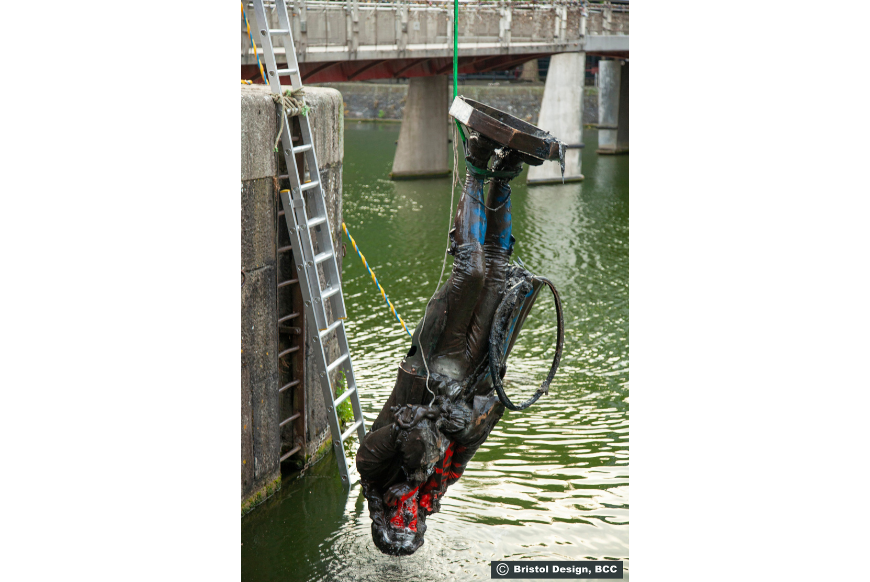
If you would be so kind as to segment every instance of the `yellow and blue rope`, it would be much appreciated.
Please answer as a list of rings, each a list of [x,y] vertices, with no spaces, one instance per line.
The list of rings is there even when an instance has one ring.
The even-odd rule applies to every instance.
[[[373,281],[378,288],[383,298],[394,315],[409,336],[413,337],[402,318],[398,314],[393,304],[389,299],[374,273],[368,265],[366,260],[359,250],[355,241],[351,235],[350,235],[344,222],[343,221],[342,227],[346,235],[352,244],[353,248],[358,254],[363,264],[371,275]]]
[[[247,29],[255,55],[257,59],[257,63],[263,79],[264,84],[268,85],[262,64],[258,53],[256,44],[252,36],[250,26],[246,15],[244,9],[244,2],[241,2],[241,8],[242,14],[244,18]],[[245,83],[243,80],[242,83]],[[246,83],[250,84],[250,82]]]

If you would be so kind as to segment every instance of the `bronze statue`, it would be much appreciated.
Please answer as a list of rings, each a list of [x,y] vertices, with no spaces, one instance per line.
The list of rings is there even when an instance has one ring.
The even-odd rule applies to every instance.
[[[490,138],[495,132],[466,115],[462,121],[469,125],[470,135],[466,143],[467,174],[450,237],[454,264],[448,281],[434,294],[412,338],[412,346],[399,367],[395,388],[357,451],[356,463],[371,516],[373,540],[382,552],[393,555],[410,555],[422,545],[428,516],[440,510],[440,501],[447,488],[460,478],[466,466],[507,408],[522,410],[546,393],[558,366],[563,336],[561,309],[555,288],[546,279],[532,275],[520,264],[509,264],[514,239],[511,233],[510,180],[521,172],[523,162],[542,163],[532,152],[515,150]],[[532,398],[518,407],[508,399],[501,384],[506,369],[504,362],[540,289],[545,283],[552,289],[557,306],[558,332],[556,354],[548,377]],[[538,140],[562,153],[555,138],[536,129]],[[485,180],[489,178],[489,186],[484,203]],[[511,117],[504,113],[499,122]]]

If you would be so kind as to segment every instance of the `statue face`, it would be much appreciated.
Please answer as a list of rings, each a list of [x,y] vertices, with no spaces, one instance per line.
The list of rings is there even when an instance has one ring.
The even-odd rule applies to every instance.
[[[394,507],[390,507],[386,512],[386,524],[380,524],[375,521],[372,525],[372,534],[375,544],[381,552],[391,555],[401,556],[413,554],[424,542],[424,534],[426,530],[425,514],[418,514],[417,495],[411,495],[408,499],[402,500]]]

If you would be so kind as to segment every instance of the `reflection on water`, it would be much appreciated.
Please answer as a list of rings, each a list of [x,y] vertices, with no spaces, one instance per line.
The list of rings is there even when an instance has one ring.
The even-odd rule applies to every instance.
[[[489,579],[491,559],[628,559],[628,156],[596,156],[596,130],[584,131],[583,170],[585,182],[526,188],[524,174],[514,181],[513,206],[515,253],[531,271],[550,278],[561,292],[566,328],[564,356],[549,394],[526,412],[507,412],[456,484],[443,497],[441,512],[428,518],[425,545],[412,556],[400,558],[381,555],[370,539],[370,520],[358,484],[346,492],[341,485],[333,457],[327,458],[298,479],[285,480],[281,491],[242,520],[242,579],[296,581],[357,580],[395,581]],[[399,125],[347,123],[345,137],[343,218],[400,314],[412,328],[419,320],[439,277],[450,213],[449,179],[395,182],[388,181]],[[344,261],[344,288],[348,313],[348,334],[367,424],[372,424],[394,384],[398,364],[409,347],[409,339],[390,313],[352,250]],[[527,399],[543,379],[551,363],[555,340],[555,309],[546,289],[537,301],[511,355],[505,386],[515,401]]]

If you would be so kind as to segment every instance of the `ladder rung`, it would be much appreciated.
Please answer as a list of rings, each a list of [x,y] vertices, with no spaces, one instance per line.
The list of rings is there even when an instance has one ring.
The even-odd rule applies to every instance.
[[[349,427],[341,436],[341,441],[344,442],[363,422],[363,420],[359,420]]]
[[[340,287],[336,286],[326,291],[322,294],[322,298],[325,300],[335,295],[340,291]]]
[[[293,353],[299,350],[299,346],[295,346],[290,348],[289,348],[278,354],[279,359],[280,358],[291,353]]]
[[[301,412],[298,412],[286,419],[279,424],[279,427],[282,427],[291,422],[295,420],[301,416]]]
[[[356,388],[353,388],[346,391],[341,395],[334,401],[334,406],[337,407],[345,401],[352,393],[356,391]]]
[[[301,380],[294,380],[283,386],[279,389],[279,393],[281,393],[290,388],[299,384]]]
[[[334,330],[340,325],[341,325],[342,321],[341,319],[338,319],[327,327],[326,329],[320,331],[319,333],[322,339],[322,337],[323,337]]]
[[[348,354],[342,354],[339,358],[327,366],[327,373],[330,373],[346,360],[348,359]]]
[[[280,458],[280,462],[282,462],[291,456],[296,453],[301,449],[301,445],[298,445],[292,449]]]
[[[299,127],[306,134],[294,133],[288,124],[290,120],[285,116],[282,120],[283,134],[289,136],[288,143],[282,148],[286,153],[307,158],[309,169],[305,176],[292,175],[297,164],[278,177],[281,182],[281,203],[278,208],[277,216],[289,221],[283,206],[284,195],[287,194],[287,208],[291,209],[291,214],[301,215],[301,222],[312,228],[322,229],[321,224],[326,224],[329,231],[328,214],[314,216],[309,220],[304,210],[307,204],[303,193],[309,190],[309,196],[313,196],[311,202],[317,209],[324,206],[324,187],[320,180],[320,171],[308,130],[308,120]],[[292,27],[285,2],[269,2],[277,12],[279,28],[272,29],[265,12],[265,0],[253,0],[252,5],[258,21],[256,31],[262,35],[263,44],[262,55],[269,67],[265,70],[267,78],[272,84],[272,88],[284,89],[280,85],[281,77],[286,77],[285,83],[292,80],[295,86],[300,85],[302,78],[300,65],[296,61]],[[316,375],[324,374],[326,382],[321,383],[324,399],[336,406],[344,403],[353,396],[352,402],[354,406],[354,421],[347,430],[342,433],[340,426],[335,423],[335,416],[330,418],[330,429],[336,428],[331,440],[344,443],[353,433],[364,434],[366,428],[364,419],[359,413],[358,387],[352,381],[352,358],[346,343],[342,341],[342,349],[334,362],[320,360],[326,367],[325,371]],[[334,268],[338,268],[338,256],[333,240],[323,241],[319,248],[319,254],[315,254],[308,241],[313,238],[309,232],[302,232],[305,243],[310,248],[299,248],[297,254],[304,251],[312,260],[308,261],[305,257],[297,256],[298,267],[307,266],[298,273],[289,273],[285,276],[296,277],[276,283],[278,288],[288,287],[296,283],[304,289],[315,284],[311,277],[320,277],[316,264],[323,264],[328,286],[322,290],[318,282],[310,299],[322,303],[337,295],[341,299],[341,286],[340,273],[334,273]],[[300,306],[300,311],[278,318],[278,333],[299,334],[300,339],[304,320],[311,312],[302,312]],[[338,372],[343,364],[350,375],[348,389],[337,398],[333,397],[332,382],[327,374]],[[339,450],[335,451],[341,475],[345,485],[351,484],[351,472],[356,468],[352,462],[349,468],[342,445],[338,445]],[[286,62],[280,64],[276,64],[274,50],[270,39],[284,38]],[[279,455],[281,464],[295,455],[307,454],[307,449],[302,443]],[[343,325],[342,318],[332,323],[326,320],[327,327],[315,340],[337,330]],[[279,394],[292,389],[293,386],[298,386],[300,390],[305,383],[301,379],[290,381],[279,389]],[[303,354],[301,340],[297,345],[278,353],[279,358],[298,351]],[[305,418],[301,410],[280,423],[281,427],[292,424],[294,420]],[[296,245],[284,243],[288,246],[275,245],[280,254],[292,250]],[[334,262],[327,269],[325,264],[331,258]],[[296,226],[296,221],[288,226],[292,231]],[[277,255],[286,259],[290,254]],[[300,243],[299,239],[290,238],[297,243]],[[249,0],[244,0],[244,4],[248,6]],[[283,342],[287,336],[280,336]],[[310,266],[314,267],[312,274]],[[307,280],[303,285],[302,279]],[[322,230],[318,234],[324,235]],[[309,151],[312,155],[306,156]],[[324,312],[317,311],[325,316]]]
[[[299,312],[295,312],[283,317],[278,319],[278,323],[280,324],[286,321],[288,321],[300,315]]]

